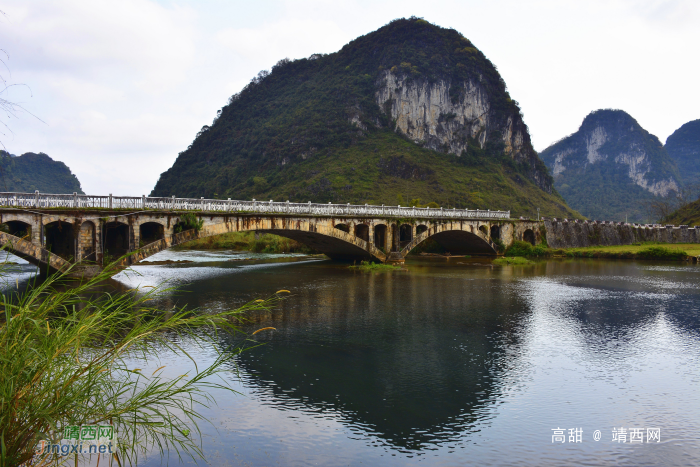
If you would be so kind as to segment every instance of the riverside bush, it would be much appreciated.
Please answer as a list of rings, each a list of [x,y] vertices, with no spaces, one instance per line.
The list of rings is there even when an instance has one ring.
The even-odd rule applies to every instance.
[[[506,249],[505,256],[509,257],[513,257],[517,256],[522,257],[543,257],[550,256],[551,254],[550,250],[544,246],[538,245],[534,246],[527,242],[523,241],[516,241]]]

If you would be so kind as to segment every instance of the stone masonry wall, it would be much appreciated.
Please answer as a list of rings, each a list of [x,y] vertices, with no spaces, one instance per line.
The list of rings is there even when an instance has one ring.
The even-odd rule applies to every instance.
[[[641,242],[653,241],[668,243],[700,243],[700,228],[684,226],[669,226],[636,224],[599,221],[590,221],[546,219],[544,223],[546,230],[548,246],[552,248],[566,248],[596,246],[626,245]]]

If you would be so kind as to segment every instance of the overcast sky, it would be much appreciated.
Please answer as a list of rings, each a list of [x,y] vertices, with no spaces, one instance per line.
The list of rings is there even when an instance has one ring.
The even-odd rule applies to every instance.
[[[191,142],[200,127],[210,123],[229,96],[239,91],[259,70],[271,68],[280,58],[303,58],[315,53],[332,53],[357,36],[373,31],[397,17],[420,16],[435,24],[456,29],[472,41],[499,68],[513,98],[520,102],[537,151],[575,131],[588,112],[600,108],[621,108],[663,141],[684,122],[700,118],[700,95],[697,91],[700,68],[697,47],[700,43],[700,0],[628,0],[398,1],[328,0],[305,1],[143,0],[4,0],[0,8],[6,14],[0,21],[0,47],[8,53],[9,83],[25,83],[11,88],[3,97],[18,101],[41,121],[26,113],[4,121],[11,128],[1,139],[10,153],[43,152],[66,163],[78,177],[86,194],[149,194],[159,176]]]

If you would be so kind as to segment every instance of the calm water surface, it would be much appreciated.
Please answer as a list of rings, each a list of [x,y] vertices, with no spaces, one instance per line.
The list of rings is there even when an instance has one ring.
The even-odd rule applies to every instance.
[[[227,378],[242,395],[214,393],[218,406],[205,412],[212,425],[203,424],[205,454],[212,465],[627,465],[700,465],[700,267],[682,264],[584,260],[543,262],[527,267],[492,267],[462,260],[411,260],[403,271],[368,273],[349,269],[347,265],[306,258],[219,252],[163,252],[152,260],[181,259],[196,261],[190,264],[139,266],[114,278],[121,286],[154,285],[168,279],[188,292],[164,298],[164,305],[184,304],[209,310],[231,308],[286,288],[293,294],[272,312],[253,315],[246,331],[272,325],[276,330],[255,335],[264,345],[242,354]],[[612,429],[643,427],[644,444],[612,442]],[[165,365],[175,375],[192,366],[187,360],[154,355],[153,368]],[[210,362],[215,352],[191,348],[199,362]],[[568,428],[582,428],[582,443],[569,443]],[[566,429],[566,443],[552,443],[553,428]],[[646,428],[660,428],[660,442],[647,443]],[[229,337],[218,343],[223,350],[240,343]],[[601,430],[602,439],[594,441],[593,431]],[[159,457],[145,463],[160,466]]]

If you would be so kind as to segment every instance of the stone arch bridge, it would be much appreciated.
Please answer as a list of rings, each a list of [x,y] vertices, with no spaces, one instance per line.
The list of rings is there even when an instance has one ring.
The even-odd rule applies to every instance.
[[[11,252],[35,264],[62,271],[77,263],[81,274],[94,274],[104,265],[126,254],[131,254],[122,262],[124,266],[135,263],[161,251],[192,240],[232,232],[251,231],[274,234],[295,240],[336,259],[370,259],[385,262],[401,262],[411,250],[429,238],[441,244],[452,254],[497,255],[499,243],[507,245],[519,238],[535,244],[540,242],[540,223],[536,221],[511,220],[507,211],[451,210],[392,206],[360,206],[323,204],[165,198],[129,197],[0,193],[0,221],[5,231],[0,233],[0,242]],[[187,217],[203,222],[200,230],[183,229]]]

